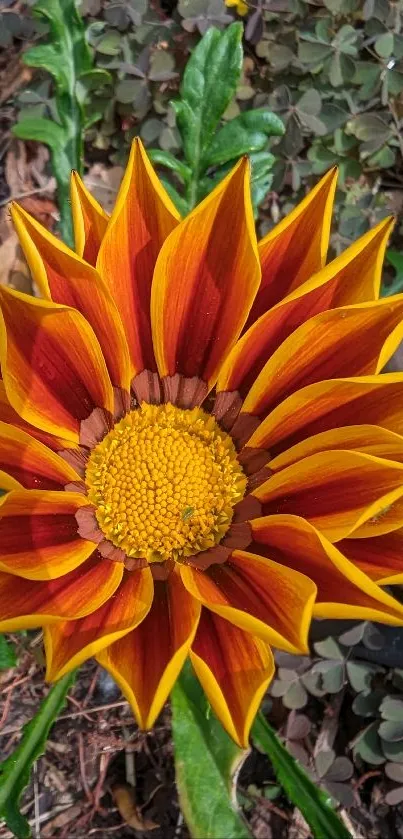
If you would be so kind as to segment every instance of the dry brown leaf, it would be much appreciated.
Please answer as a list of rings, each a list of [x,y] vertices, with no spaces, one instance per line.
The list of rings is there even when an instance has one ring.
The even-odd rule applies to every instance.
[[[55,830],[59,830],[78,818],[82,814],[82,809],[79,805],[75,805],[64,810],[44,825],[41,829],[41,836],[46,837],[55,837]]]
[[[22,64],[20,53],[11,57],[2,68],[1,75],[0,106],[14,95],[20,87],[28,84],[32,77],[33,73],[32,69]]]
[[[84,177],[84,181],[87,187],[107,213],[111,213],[115,203],[116,195],[122,179],[124,170],[122,166],[114,166],[108,169],[102,163],[97,163],[92,166]]]
[[[144,832],[160,827],[157,823],[143,817],[139,809],[136,805],[134,788],[128,784],[118,784],[113,786],[111,791],[113,799],[117,807],[122,818],[127,825],[138,831]]]
[[[3,213],[3,217],[0,216],[0,284],[11,286],[21,291],[28,293],[32,293],[32,284],[30,274],[19,244],[18,239],[7,211]]]
[[[17,199],[20,204],[49,230],[53,230],[57,216],[56,204],[52,198],[55,188],[53,182],[44,172],[49,156],[48,150],[40,144],[28,144],[13,138],[8,150],[5,162],[5,178],[10,194],[10,200]],[[10,286],[26,293],[32,293],[33,289],[31,277],[9,214],[8,204],[0,210],[0,284]]]

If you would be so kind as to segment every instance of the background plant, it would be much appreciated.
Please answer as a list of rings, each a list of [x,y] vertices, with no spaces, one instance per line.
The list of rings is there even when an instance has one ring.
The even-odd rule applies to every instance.
[[[245,18],[246,51],[234,99],[223,114],[225,121],[246,113],[252,108],[268,107],[283,118],[287,130],[280,142],[275,141],[274,181],[261,209],[262,229],[267,229],[299,199],[308,185],[335,162],[341,166],[333,248],[342,249],[386,213],[401,206],[403,47],[401,0],[315,0],[314,4],[301,0],[279,0],[266,6],[262,3]],[[165,0],[160,7],[145,0],[118,1],[84,0],[81,7],[96,68],[107,70],[113,82],[107,92],[98,89],[91,94],[91,107],[103,115],[85,134],[90,154],[113,163],[124,163],[132,136],[139,132],[147,145],[178,156],[183,145],[171,101],[175,98],[186,59],[203,32],[212,25],[224,30],[234,18],[222,0]],[[23,92],[24,119],[32,107],[49,113],[55,105],[51,89],[45,90],[40,75],[30,86],[31,95],[38,91],[39,101],[29,104]]]

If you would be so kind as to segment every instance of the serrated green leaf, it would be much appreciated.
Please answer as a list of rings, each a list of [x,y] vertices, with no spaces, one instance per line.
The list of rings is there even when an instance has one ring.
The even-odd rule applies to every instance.
[[[60,60],[60,56],[53,44],[45,44],[31,47],[25,52],[23,57],[24,63],[29,66],[46,70],[52,75],[56,82],[61,88],[68,89],[69,84],[67,76],[68,70]]]
[[[6,670],[16,666],[17,660],[16,654],[12,644],[8,642],[3,634],[0,634],[0,671]]]
[[[256,744],[268,755],[277,778],[288,798],[299,809],[312,830],[315,839],[351,839],[351,835],[339,819],[330,804],[329,796],[321,790],[308,776],[299,764],[289,753],[265,719],[262,714],[258,714],[252,730],[252,736]]]
[[[244,112],[225,124],[212,139],[203,157],[202,164],[205,168],[212,166],[221,165],[231,160],[237,160],[240,156],[254,152],[262,151],[266,145],[268,136],[282,136],[285,130],[282,120],[266,108],[260,108]]]
[[[171,695],[173,719],[172,725],[175,754],[176,780],[181,808],[192,839],[222,839],[227,836],[233,839],[252,839],[244,818],[236,809],[234,778],[248,752],[240,749],[226,733],[210,709],[203,692],[188,665],[176,683]]]
[[[45,70],[52,75],[55,83],[55,98],[52,102],[52,113],[55,117],[55,123],[42,118],[20,120],[13,132],[22,139],[34,139],[50,146],[52,154],[52,165],[58,188],[58,200],[60,212],[60,231],[65,242],[70,245],[74,244],[69,196],[69,183],[71,170],[75,169],[82,175],[83,163],[83,131],[100,116],[95,110],[87,117],[84,106],[89,86],[105,84],[106,78],[105,71],[93,68],[92,56],[85,35],[85,29],[74,0],[36,0],[32,9],[36,16],[45,19],[49,30],[46,36],[46,43],[37,45],[26,51],[23,58],[27,65]]]
[[[212,137],[219,121],[234,95],[241,72],[242,58],[242,24],[234,23],[222,32],[212,27],[208,30],[194,50],[186,66],[180,89],[180,100],[173,103],[187,161],[192,168],[197,171],[204,152]]]
[[[175,172],[185,183],[189,180],[191,173],[190,168],[171,154],[169,152],[158,149],[148,149],[148,154],[153,163],[163,166]]]
[[[92,62],[89,48],[84,35],[84,26],[74,0],[37,0],[34,6],[34,14],[45,18],[48,22],[50,33],[48,37],[48,43],[33,47],[24,53],[23,60],[29,66],[42,67],[53,75],[61,93],[71,93],[79,76],[92,69]]]
[[[52,150],[60,150],[64,148],[67,138],[65,130],[62,126],[47,119],[39,118],[27,118],[16,123],[12,130],[13,134],[20,139],[27,140],[34,140],[50,146]]]
[[[189,211],[189,207],[186,201],[186,199],[181,196],[175,188],[169,181],[164,178],[160,178],[161,182],[165,188],[168,194],[182,217],[185,217]]]
[[[15,750],[0,766],[0,818],[4,819],[8,827],[18,839],[28,839],[31,835],[29,823],[19,810],[19,800],[22,793],[29,782],[32,766],[39,756],[44,752],[49,731],[65,703],[66,695],[74,680],[76,674],[70,673],[59,681],[49,692],[35,716],[23,729],[23,738]]]

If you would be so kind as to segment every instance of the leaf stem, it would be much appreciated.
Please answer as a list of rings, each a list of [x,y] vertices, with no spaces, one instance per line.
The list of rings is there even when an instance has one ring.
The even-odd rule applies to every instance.
[[[340,820],[330,804],[330,797],[317,786],[309,777],[304,770],[285,748],[263,715],[259,712],[252,729],[252,736],[255,742],[268,756],[272,764],[277,778],[288,798],[299,809],[312,830],[315,839],[352,839],[351,835]]]
[[[28,783],[32,766],[36,760],[45,749],[49,731],[64,704],[67,693],[75,679],[76,670],[65,676],[51,688],[32,720],[24,726],[22,739],[15,750],[0,766],[0,818],[4,818],[8,827],[20,839],[25,839],[31,835],[29,825],[25,817],[20,813],[18,804],[21,793]]]

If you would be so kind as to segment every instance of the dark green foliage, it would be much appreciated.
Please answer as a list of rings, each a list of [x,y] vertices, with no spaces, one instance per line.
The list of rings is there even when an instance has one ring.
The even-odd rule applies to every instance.
[[[19,810],[19,800],[22,793],[29,782],[32,766],[39,756],[44,752],[50,729],[65,703],[66,695],[74,680],[76,674],[70,673],[59,681],[49,692],[34,718],[24,726],[22,738],[18,746],[14,751],[0,766],[0,818],[4,819],[8,827],[18,839],[27,839],[32,835],[28,822]]]
[[[395,271],[395,276],[392,282],[388,285],[384,286],[383,293],[385,295],[389,295],[402,292],[403,288],[403,253],[389,249],[386,255],[387,260],[393,267]]]
[[[280,698],[285,707],[291,711],[285,731],[288,747],[297,758],[304,763],[317,780],[332,796],[346,807],[352,805],[351,788],[343,774],[351,778],[353,765],[347,757],[328,749],[323,756],[315,755],[313,766],[302,743],[311,730],[298,732],[299,719],[308,720],[304,714],[296,714],[297,710],[310,707],[315,700],[326,704],[334,696],[334,702],[342,691],[346,709],[350,708],[357,719],[354,729],[359,731],[348,745],[349,752],[359,770],[365,771],[365,764],[374,767],[385,767],[387,777],[402,784],[387,793],[386,800],[391,806],[403,800],[403,777],[401,773],[403,762],[403,669],[387,665],[391,652],[391,635],[402,632],[399,628],[385,627],[367,622],[359,622],[346,629],[341,624],[337,637],[329,636],[313,643],[314,656],[310,657],[292,656],[282,653],[277,654],[278,670],[270,689],[271,697]],[[392,653],[401,658],[399,637]],[[341,710],[340,721],[344,717]]]
[[[242,69],[242,25],[235,23],[222,32],[211,26],[194,50],[187,63],[179,91],[180,97],[171,103],[176,116],[176,123],[180,136],[185,162],[178,165],[172,155],[152,149],[150,153],[154,162],[164,165],[177,175],[183,186],[184,195],[178,195],[175,189],[167,185],[172,198],[182,213],[188,212],[222,179],[232,165],[244,154],[260,153],[260,158],[252,160],[253,174],[253,198],[257,205],[267,190],[271,181],[270,171],[274,162],[274,156],[264,150],[269,136],[281,136],[284,132],[283,122],[266,108],[254,109],[240,114],[219,128],[220,122],[235,94]]]
[[[187,665],[173,689],[171,696],[173,718],[172,722],[175,753],[176,779],[181,809],[193,839],[221,839],[226,836],[236,839],[248,839],[252,836],[241,814],[234,805],[236,799],[234,775],[247,754],[236,746],[212,713],[202,690],[194,676],[191,667]]]
[[[390,186],[399,188],[398,174],[402,159],[402,114],[400,100],[403,83],[403,37],[401,33],[401,8],[387,0],[327,0],[313,5],[305,0],[290,0],[285,11],[264,11],[258,32],[255,23],[248,33],[260,62],[260,75],[265,82],[256,82],[262,88],[253,101],[254,105],[266,104],[282,115],[286,125],[286,135],[276,147],[274,189],[281,193],[288,182],[296,193],[311,175],[318,176],[337,163],[340,168],[338,203],[338,233],[332,241],[338,252],[385,214],[385,199],[380,188],[382,179]]]
[[[336,199],[336,231],[332,238],[333,251],[339,252],[390,211],[384,187],[400,189],[399,172],[403,158],[401,92],[403,81],[403,41],[400,6],[390,0],[328,0],[313,4],[305,0],[287,0],[277,12],[275,7],[253,9],[244,22],[247,47],[234,98],[223,115],[225,138],[235,155],[245,151],[240,139],[252,108],[265,108],[285,120],[286,134],[280,141],[274,136],[258,151],[256,144],[263,143],[265,131],[255,122],[249,145],[261,156],[255,166],[254,201],[263,205],[262,234],[333,164],[340,164],[339,188]],[[222,0],[181,0],[163,14],[146,0],[130,0],[103,5],[95,0],[83,0],[81,8],[97,68],[108,69],[113,83],[105,96],[99,89],[91,95],[90,108],[103,118],[87,130],[87,142],[99,152],[105,151],[111,162],[124,164],[132,137],[138,133],[153,151],[155,163],[166,168],[170,192],[183,213],[189,205],[182,193],[191,191],[186,169],[176,169],[169,155],[181,158],[182,142],[171,101],[177,98],[180,81],[189,56],[201,37],[212,25],[224,32],[234,17]],[[24,111],[53,109],[51,94],[38,89],[44,79],[31,82],[29,94],[39,93],[36,102],[22,101]],[[199,179],[198,198],[206,194],[212,182],[203,178]],[[235,117],[242,120],[233,127],[227,128]],[[277,158],[273,171],[270,152]],[[213,163],[224,169],[229,163]],[[161,151],[169,156],[163,162]]]
[[[0,671],[9,669],[15,666],[17,662],[17,659],[15,651],[11,643],[7,641],[4,635],[0,634]]]
[[[236,747],[212,712],[190,666],[186,665],[172,691],[173,733],[175,752],[176,778],[182,812],[193,839],[221,839],[225,836],[246,839],[251,835],[236,807],[235,774],[247,753]],[[319,789],[309,776],[282,744],[264,718],[260,716],[256,719],[252,732],[252,737],[259,749],[268,755],[279,783],[290,801],[299,808],[312,829],[315,839],[349,839],[350,835],[338,818],[330,804],[328,795]],[[274,798],[280,791],[279,786],[267,788],[267,799]],[[345,778],[348,774],[345,766],[339,768],[339,775]],[[253,791],[249,788],[248,793],[253,796]],[[326,771],[330,772],[330,763]]]
[[[282,786],[289,800],[297,804],[311,828],[315,839],[320,839],[325,836],[329,839],[351,839],[350,834],[338,818],[330,805],[329,799],[323,791],[319,789],[317,785],[312,782],[306,773],[282,745],[274,731],[269,725],[262,714],[258,714],[252,730],[252,737],[257,746],[267,754],[273,766],[277,779]],[[327,760],[326,773],[330,770],[332,760]],[[346,777],[346,770],[344,766],[344,774],[340,768],[341,777]]]
[[[84,26],[77,10],[74,0],[37,0],[34,7],[34,14],[48,23],[47,42],[30,48],[24,55],[24,62],[29,66],[37,68],[50,74],[54,81],[54,98],[52,104],[40,99],[35,104],[44,106],[39,111],[20,113],[19,119],[12,132],[21,139],[41,142],[49,146],[52,157],[52,164],[58,187],[58,196],[60,212],[60,231],[64,240],[71,245],[73,240],[71,215],[69,203],[69,185],[71,168],[83,173],[83,144],[84,130],[100,118],[101,113],[92,107],[86,110],[86,104],[90,92],[109,82],[109,75],[103,70],[94,68],[91,53],[85,38]]]

